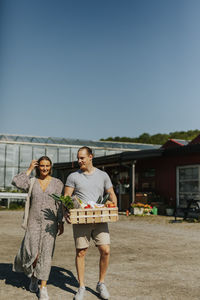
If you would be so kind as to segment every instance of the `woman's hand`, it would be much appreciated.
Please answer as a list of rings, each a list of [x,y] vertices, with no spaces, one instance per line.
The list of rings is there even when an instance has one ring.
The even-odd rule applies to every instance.
[[[62,234],[63,234],[64,230],[64,223],[62,222],[58,224],[58,235],[57,233],[58,236]]]
[[[36,160],[32,160],[30,165],[26,173],[28,176],[29,176],[34,169],[34,168],[38,166],[38,161]]]

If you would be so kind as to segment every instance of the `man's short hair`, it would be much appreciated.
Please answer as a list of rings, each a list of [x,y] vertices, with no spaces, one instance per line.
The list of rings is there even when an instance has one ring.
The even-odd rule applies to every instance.
[[[93,157],[93,153],[91,148],[86,146],[82,146],[84,147],[79,148],[78,152],[82,150],[86,150],[88,155],[92,155]]]

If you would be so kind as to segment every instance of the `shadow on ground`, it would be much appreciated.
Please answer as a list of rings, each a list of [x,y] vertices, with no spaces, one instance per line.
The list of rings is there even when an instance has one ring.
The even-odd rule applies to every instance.
[[[55,266],[52,266],[49,279],[48,284],[59,288],[72,294],[75,294],[77,289],[79,285],[77,280],[73,273],[69,270]],[[29,290],[29,287],[30,279],[26,277],[23,273],[17,273],[12,271],[12,264],[6,263],[0,263],[0,280],[5,280],[5,284],[11,285],[14,287],[20,288],[24,289]],[[97,293],[92,289],[88,287],[86,287],[87,291],[88,291],[93,294],[99,298]],[[77,288],[74,291],[73,287]]]
[[[51,284],[61,289],[73,294],[76,294],[76,292],[79,286],[79,284],[76,278],[72,272],[63,268],[52,266],[50,275],[49,279],[48,284]],[[88,291],[99,298],[100,299],[102,299],[98,297],[99,294],[97,293],[92,289],[88,287],[86,287],[87,292]],[[70,287],[74,287],[77,289],[75,290],[74,290]]]
[[[12,264],[4,263],[0,263],[0,280],[5,280],[5,284],[11,285],[15,287],[20,288],[20,287],[24,289],[28,290],[29,284],[29,279],[22,273],[16,273],[12,271]]]

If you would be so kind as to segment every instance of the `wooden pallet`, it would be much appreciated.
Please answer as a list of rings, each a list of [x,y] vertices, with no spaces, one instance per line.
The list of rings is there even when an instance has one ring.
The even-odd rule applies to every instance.
[[[70,212],[70,218],[71,224],[82,224],[99,223],[110,222],[114,222],[118,221],[118,207],[110,208],[102,207],[104,208],[86,209],[71,209]]]

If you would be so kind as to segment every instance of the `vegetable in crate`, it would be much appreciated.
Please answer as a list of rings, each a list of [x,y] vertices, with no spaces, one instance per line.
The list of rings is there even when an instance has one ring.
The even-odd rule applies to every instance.
[[[99,196],[99,197],[96,203],[99,204],[100,204],[102,200],[102,196]]]
[[[109,199],[110,195],[108,192],[104,197],[102,201],[101,200],[101,204],[105,204],[108,199]]]
[[[107,209],[108,208],[111,208],[116,207],[114,203],[110,203],[106,204]]]
[[[71,197],[73,202],[74,206],[73,208],[78,209],[81,207],[81,204],[78,197],[75,195],[74,195]]]
[[[105,204],[108,199],[109,199],[110,195],[108,192],[102,199],[102,195],[101,197],[100,195],[96,203],[99,204]]]
[[[68,210],[72,209],[74,208],[74,204],[72,198],[69,196],[59,196],[55,194],[51,194],[53,195],[50,195],[55,201],[62,202],[63,206]]]

